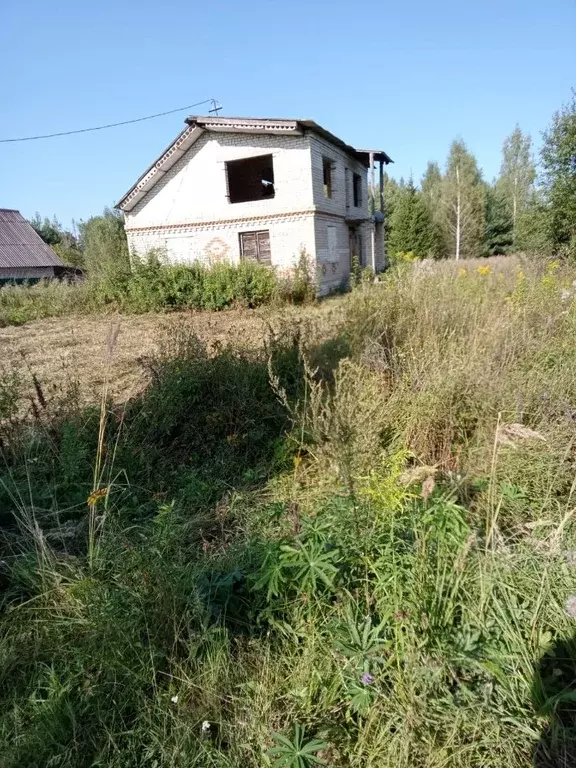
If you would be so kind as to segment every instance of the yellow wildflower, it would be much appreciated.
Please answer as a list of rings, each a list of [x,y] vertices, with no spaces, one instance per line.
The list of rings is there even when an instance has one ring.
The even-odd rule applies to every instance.
[[[464,268],[460,268],[458,272],[458,275],[461,277],[466,277],[467,275],[468,274],[466,269]]]
[[[109,487],[105,487],[107,488],[94,489],[87,499],[87,504],[90,506],[94,506],[99,500],[107,495],[109,491]]]
[[[487,265],[481,265],[483,266],[478,266],[477,271],[479,275],[484,276],[491,274],[491,267]]]
[[[560,262],[559,262],[555,260],[548,263],[547,267],[548,271],[552,273],[559,269],[560,267]]]
[[[294,457],[294,467],[297,468],[299,467],[302,461],[302,457],[299,453],[298,455]]]

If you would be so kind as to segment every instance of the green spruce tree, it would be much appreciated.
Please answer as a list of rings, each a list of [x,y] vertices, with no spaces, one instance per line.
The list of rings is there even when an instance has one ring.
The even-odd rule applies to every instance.
[[[444,210],[442,202],[442,175],[439,165],[435,162],[429,162],[426,170],[421,182],[421,187],[422,199],[428,209],[432,224],[432,235],[431,256],[436,259],[445,258],[447,254],[447,233],[445,227],[445,219]]]
[[[511,250],[513,245],[513,219],[506,200],[500,190],[490,185],[486,185],[485,192],[485,221],[484,228],[485,254],[489,256],[508,254]]]
[[[389,252],[392,257],[400,253],[412,252],[416,258],[426,258],[431,256],[433,241],[433,224],[429,210],[411,179],[398,196],[390,222],[391,231],[389,243]]]

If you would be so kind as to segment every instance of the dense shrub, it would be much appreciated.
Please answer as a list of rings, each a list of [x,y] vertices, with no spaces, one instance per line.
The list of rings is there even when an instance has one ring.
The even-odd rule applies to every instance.
[[[279,279],[273,270],[257,263],[241,262],[237,265],[222,263],[209,267],[202,265],[164,265],[154,255],[144,260],[135,260],[131,271],[99,272],[83,283],[70,285],[62,283],[41,283],[31,286],[6,286],[0,289],[0,325],[19,324],[44,317],[78,313],[86,313],[110,309],[131,313],[139,313],[189,309],[208,310],[220,310],[232,307],[254,308],[275,301],[298,303],[313,300],[315,290],[309,274],[297,266],[293,277]]]

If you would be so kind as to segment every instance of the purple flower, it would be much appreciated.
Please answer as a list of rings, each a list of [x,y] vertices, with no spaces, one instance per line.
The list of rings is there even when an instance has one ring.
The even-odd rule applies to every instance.
[[[374,682],[374,678],[370,673],[366,672],[364,673],[363,673],[360,679],[363,684],[366,685],[370,685]]]

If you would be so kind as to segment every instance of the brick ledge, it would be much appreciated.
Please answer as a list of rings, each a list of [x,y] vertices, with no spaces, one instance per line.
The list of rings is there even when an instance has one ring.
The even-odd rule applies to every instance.
[[[232,219],[221,219],[209,221],[203,221],[153,225],[145,227],[126,227],[126,233],[138,233],[162,230],[171,230],[188,229],[230,225],[281,219],[286,219],[303,216],[308,216],[315,215],[324,216],[345,220],[345,215],[322,211],[317,209],[308,209],[305,210],[268,214],[257,215]]]

